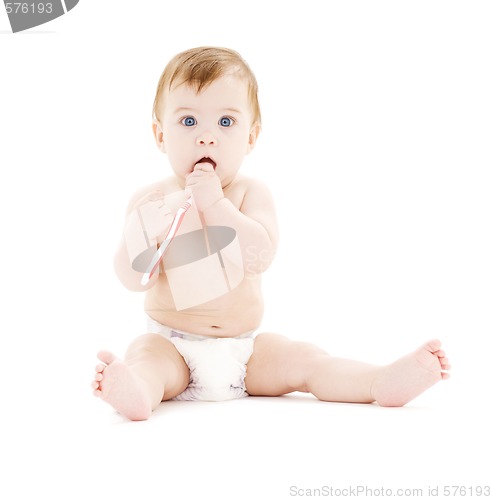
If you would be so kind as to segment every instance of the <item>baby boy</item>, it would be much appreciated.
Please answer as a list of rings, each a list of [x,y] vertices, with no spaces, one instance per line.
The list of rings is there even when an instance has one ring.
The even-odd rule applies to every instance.
[[[413,352],[386,366],[377,366],[331,356],[313,344],[292,340],[274,333],[255,333],[262,323],[263,305],[260,276],[270,265],[277,247],[278,231],[272,195],[264,184],[239,173],[242,161],[254,148],[262,126],[255,75],[239,54],[225,48],[201,47],[180,53],[169,62],[160,79],[154,103],[153,131],[157,147],[168,156],[174,175],[137,192],[129,202],[123,236],[115,257],[115,268],[120,281],[130,290],[145,292],[145,311],[148,317],[148,332],[132,341],[123,360],[108,351],[101,351],[92,386],[95,394],[128,419],[145,420],[162,401],[174,399],[219,401],[247,396],[277,396],[297,391],[311,393],[322,401],[369,403],[376,402],[382,406],[402,406],[448,375],[449,364],[438,340],[432,340]],[[142,279],[155,252],[165,243],[166,249],[158,270],[147,280]],[[191,205],[182,219],[175,237],[170,241],[169,230],[179,209],[188,199]]]

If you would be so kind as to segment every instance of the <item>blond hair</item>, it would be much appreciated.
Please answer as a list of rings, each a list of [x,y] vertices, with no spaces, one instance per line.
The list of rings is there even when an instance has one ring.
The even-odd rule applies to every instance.
[[[215,47],[199,47],[179,53],[168,63],[159,80],[153,106],[153,118],[158,121],[158,116],[164,103],[164,90],[170,91],[174,87],[184,83],[193,87],[197,93],[222,76],[228,73],[232,73],[244,79],[248,86],[248,95],[253,117],[252,124],[261,125],[261,117],[258,99],[258,85],[255,77],[245,60],[241,57],[239,53],[231,49]]]

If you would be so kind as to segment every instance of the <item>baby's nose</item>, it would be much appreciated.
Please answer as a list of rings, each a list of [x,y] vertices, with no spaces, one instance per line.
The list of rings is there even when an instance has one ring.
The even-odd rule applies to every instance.
[[[215,136],[210,132],[203,132],[197,136],[197,144],[200,145],[215,145],[217,144],[217,140]]]

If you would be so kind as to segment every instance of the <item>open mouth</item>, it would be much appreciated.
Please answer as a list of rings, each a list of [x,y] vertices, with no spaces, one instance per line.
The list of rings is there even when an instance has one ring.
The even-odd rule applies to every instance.
[[[216,164],[214,160],[208,157],[204,157],[197,161],[195,165],[199,164],[200,163],[208,163],[212,165],[215,171],[216,167]]]

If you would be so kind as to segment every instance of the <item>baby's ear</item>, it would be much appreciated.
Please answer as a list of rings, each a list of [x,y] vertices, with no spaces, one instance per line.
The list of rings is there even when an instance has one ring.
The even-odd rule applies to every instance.
[[[248,142],[248,146],[246,154],[250,153],[253,149],[261,129],[260,125],[256,122],[251,126]]]
[[[165,147],[164,140],[164,136],[161,125],[160,124],[158,120],[153,120],[152,127],[153,132],[156,144],[159,150],[164,153],[166,152]]]

